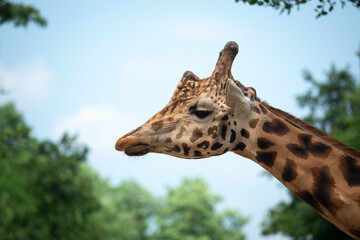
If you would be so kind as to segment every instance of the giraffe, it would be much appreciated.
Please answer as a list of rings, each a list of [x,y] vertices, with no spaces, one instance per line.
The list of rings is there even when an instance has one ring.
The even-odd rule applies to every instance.
[[[309,205],[330,222],[355,239],[360,239],[360,152],[349,147],[327,134],[283,111],[273,107],[259,99],[254,88],[246,87],[232,76],[231,67],[234,59],[238,52],[238,45],[234,42],[228,42],[220,53],[215,69],[210,77],[201,79],[189,70],[184,73],[168,104],[141,126],[118,139],[115,146],[116,150],[123,151],[130,156],[141,156],[150,152],[170,155],[181,158],[192,159],[199,159],[223,154],[230,151],[249,159],[253,160],[269,172],[298,197]]]

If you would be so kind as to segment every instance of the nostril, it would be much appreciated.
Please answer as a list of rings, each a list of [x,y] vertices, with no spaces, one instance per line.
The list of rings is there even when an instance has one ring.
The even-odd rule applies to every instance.
[[[131,131],[125,135],[124,134],[125,137],[128,136],[132,135],[137,132],[142,128],[140,127],[136,128],[136,129]]]

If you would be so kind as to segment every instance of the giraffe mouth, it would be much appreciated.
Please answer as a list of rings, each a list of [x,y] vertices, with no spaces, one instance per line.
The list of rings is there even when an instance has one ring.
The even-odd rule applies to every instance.
[[[149,150],[149,146],[150,145],[141,143],[139,144],[125,148],[124,152],[125,152],[126,155],[131,156],[142,156],[148,153],[149,153],[150,149]]]

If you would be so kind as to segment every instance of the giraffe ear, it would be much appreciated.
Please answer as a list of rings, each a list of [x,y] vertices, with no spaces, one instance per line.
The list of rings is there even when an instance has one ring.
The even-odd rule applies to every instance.
[[[235,115],[240,118],[244,118],[250,111],[250,102],[248,98],[246,98],[241,90],[235,83],[232,79],[228,79],[227,83],[226,94],[226,102],[225,100],[226,105],[233,109]]]

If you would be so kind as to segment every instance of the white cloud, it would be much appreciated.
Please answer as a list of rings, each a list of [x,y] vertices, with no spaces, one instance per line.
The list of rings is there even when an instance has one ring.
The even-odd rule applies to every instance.
[[[52,87],[52,75],[51,71],[44,61],[40,60],[34,60],[34,61],[23,63],[12,68],[6,68],[0,61],[0,87],[4,89],[9,93],[6,96],[6,100],[14,100],[19,103],[28,105],[34,103],[39,102],[50,96],[51,91]]]
[[[140,125],[140,120],[133,116],[121,114],[111,107],[109,106],[86,106],[67,118],[59,120],[55,127],[54,131],[57,138],[65,131],[79,136],[79,141],[88,145],[92,151],[108,152],[114,150],[115,143],[118,138]]]

